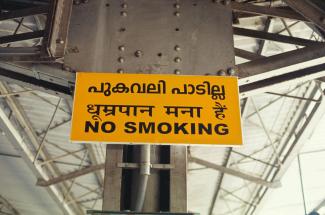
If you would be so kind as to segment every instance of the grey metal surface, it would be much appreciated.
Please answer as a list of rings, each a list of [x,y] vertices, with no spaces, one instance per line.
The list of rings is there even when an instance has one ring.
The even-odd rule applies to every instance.
[[[182,74],[215,74],[221,69],[226,69],[234,65],[234,53],[233,49],[231,7],[205,0],[197,1],[176,1],[172,0],[156,1],[139,0],[126,2],[124,7],[121,1],[113,1],[107,4],[102,1],[90,1],[86,7],[82,5],[73,9],[69,37],[69,50],[76,50],[65,57],[65,64],[77,70],[116,72],[120,70],[129,73],[148,73],[173,74],[177,69]],[[80,18],[85,14],[89,14],[87,19]]]

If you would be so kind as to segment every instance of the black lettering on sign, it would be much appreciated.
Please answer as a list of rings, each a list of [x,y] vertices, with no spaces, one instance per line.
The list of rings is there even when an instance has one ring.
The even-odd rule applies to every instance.
[[[179,133],[181,130],[183,134],[188,134],[188,132],[185,127],[188,123],[183,123],[181,124],[175,123],[175,129],[174,127],[175,133],[175,134],[179,134]]]
[[[85,124],[85,132],[87,132],[87,134],[90,130],[91,128],[92,132],[98,133],[99,126],[99,122],[97,121],[93,122],[89,121],[86,121]]]
[[[167,134],[171,133],[172,129],[172,127],[169,123],[165,122],[161,123],[158,124],[158,129],[159,133],[163,134]]]
[[[215,132],[220,135],[225,135],[229,133],[229,130],[227,125],[225,124],[217,124],[215,127]]]
[[[86,121],[85,124],[85,132],[88,133],[91,131],[91,132],[98,133],[99,129],[99,121],[95,121],[91,122],[92,121]],[[115,123],[108,121],[104,122],[103,122],[100,127],[101,131],[105,133],[111,133],[115,131],[116,127]]]
[[[126,122],[124,125],[124,132],[130,134],[138,133],[141,134],[164,134],[197,135],[228,135],[229,131],[228,125],[224,124],[198,123],[174,123],[162,122],[158,123],[154,122]],[[96,124],[94,127],[96,128]]]
[[[115,131],[116,127],[115,123],[109,121],[107,121],[103,123],[102,122],[101,129],[104,133],[111,133]]]
[[[136,123],[134,122],[127,122],[125,123],[125,127],[124,131],[127,133],[136,133],[137,130],[135,126],[136,126]]]
[[[211,135],[212,133],[212,126],[209,122],[206,127],[203,123],[199,123],[198,128],[198,132],[201,136],[203,133],[203,131],[207,134]]]
[[[145,122],[139,122],[139,133],[141,133],[150,134],[148,133],[154,134],[155,132],[155,123],[151,122],[147,123],[149,124],[147,126]]]

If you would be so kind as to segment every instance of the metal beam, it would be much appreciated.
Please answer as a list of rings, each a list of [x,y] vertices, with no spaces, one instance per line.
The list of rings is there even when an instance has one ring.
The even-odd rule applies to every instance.
[[[50,186],[59,183],[85,175],[102,169],[105,167],[105,164],[97,164],[99,165],[94,165],[78,170],[56,177],[52,178],[48,180],[39,179],[36,184],[36,185],[45,187],[46,186]]]
[[[262,58],[263,58],[265,57],[259,54],[247,51],[242,49],[236,48],[235,49],[235,55],[242,58],[249,60],[256,60]]]
[[[325,89],[320,97],[321,101],[322,102],[318,103],[308,102],[303,105],[296,117],[298,119],[291,127],[291,135],[286,136],[282,141],[285,143],[292,142],[290,145],[284,144],[280,151],[283,165],[275,171],[270,170],[269,173],[270,173],[267,177],[271,180],[281,180],[281,179],[293,161],[297,156],[299,152],[306,142],[310,139],[315,128],[318,124],[325,114]],[[256,207],[249,207],[245,214],[258,214],[258,212],[262,207],[263,204],[266,200],[265,196],[268,190],[268,189],[264,187],[260,187],[255,193]],[[314,97],[319,90],[318,86],[316,83],[310,94],[310,97]],[[306,118],[306,110],[312,106],[310,113]],[[293,138],[294,137],[293,141],[289,141]],[[303,121],[300,119],[305,119]]]
[[[33,156],[33,152],[28,148],[24,139],[20,134],[20,133],[15,127],[5,113],[1,107],[0,109],[0,128],[6,133],[6,137],[10,140],[9,141],[20,149],[22,149],[18,151],[20,152],[22,157],[26,162],[26,163],[30,168],[37,176],[37,177],[48,178],[48,176],[44,168],[43,170],[40,166],[36,166],[32,165]],[[54,186],[50,186],[47,190],[51,196],[56,198],[56,201],[59,207],[67,213],[70,214],[74,214],[73,210],[66,204],[61,202],[61,193],[58,188]]]
[[[237,65],[238,72],[240,78],[247,78],[247,77],[257,75],[274,70],[309,61],[317,59],[325,56],[325,44],[319,44],[319,45],[307,47],[301,49],[295,50],[264,58]],[[252,82],[254,79],[250,77],[246,83]],[[260,79],[265,79],[265,76],[262,78]],[[270,77],[272,76],[274,75],[270,75]]]
[[[271,182],[252,176],[248,174],[237,171],[223,166],[203,160],[199,158],[194,157],[190,157],[189,160],[196,163],[204,166],[224,173],[230,175],[241,178],[244,180],[250,181],[257,184],[270,188],[277,188],[281,186],[280,182],[278,181]]]
[[[41,30],[37,31],[31,32],[17,34],[13,35],[4,36],[0,37],[0,44],[4,44],[9,43],[22,41],[27,40],[39,38],[43,37],[45,32],[43,31],[45,30]]]
[[[107,145],[106,148],[106,152],[105,175],[104,186],[103,199],[102,210],[114,210],[118,211],[121,209],[122,181],[122,168],[117,168],[117,164],[121,162],[123,162],[123,145]]]
[[[29,55],[36,55],[40,53],[40,51],[39,47],[1,47],[0,50],[0,60],[5,60],[4,57],[9,56],[21,55],[24,56]]]
[[[287,85],[295,83],[304,82],[316,79],[325,76],[325,64],[320,64],[320,65],[298,70],[269,78],[265,78],[264,80],[257,81],[252,83],[246,84],[241,83],[239,87],[240,94],[241,98],[250,96],[267,92],[273,89],[277,89],[281,86]]]
[[[49,11],[49,7],[47,6],[35,6],[37,7],[33,7],[24,9],[15,10],[4,13],[0,13],[0,21],[6,20],[9,19],[19,18],[23,17],[36,15],[43,14],[47,13]]]
[[[19,123],[18,125],[14,125],[7,117],[4,112],[0,115],[2,119],[0,125],[3,131],[5,131],[11,143],[15,145],[20,149],[21,155],[27,164],[36,176],[45,180],[49,179],[49,174],[56,175],[60,175],[61,173],[55,164],[49,165],[44,168],[37,164],[35,165],[33,164],[34,150],[39,146],[39,140],[37,135],[23,109],[15,97],[7,97],[6,101],[12,112],[15,119],[16,119],[15,123]],[[61,187],[52,186],[47,189],[55,201],[61,208],[69,214],[80,213],[82,210],[80,206],[75,204],[69,206],[62,202],[62,192],[66,192],[64,191],[67,190],[67,185],[65,182]],[[0,83],[0,88],[1,92],[6,93],[10,93],[9,87],[4,83]],[[41,153],[41,156],[45,159],[50,159],[50,156],[47,150],[44,148]],[[18,131],[16,127],[24,128],[23,130],[30,141],[29,145],[25,140],[27,138],[20,135],[22,131]],[[73,194],[69,194],[69,200],[74,198]],[[33,147],[32,149],[29,147]]]
[[[254,4],[244,3],[240,3],[232,1],[231,6],[234,11],[238,11],[248,13],[260,15],[263,15],[275,17],[285,18],[303,21],[308,21],[304,17],[292,10],[288,9],[271,7],[252,5]]]
[[[269,33],[267,32],[271,31],[271,29],[273,25],[273,19],[271,17],[267,17],[267,19],[265,21],[264,27],[263,31]],[[264,53],[266,49],[266,45],[267,41],[265,40],[261,40],[260,42],[259,40],[259,45],[258,49],[257,54],[262,55],[264,54],[262,53]]]
[[[0,76],[2,80],[18,84],[18,85],[36,90],[39,90],[50,94],[67,98],[71,99],[74,84],[75,80],[75,73],[68,71],[63,70],[59,65],[53,65],[49,66],[40,64],[31,66],[16,64],[0,62]]]
[[[215,204],[218,199],[219,194],[221,189],[221,187],[224,177],[224,172],[221,172],[218,182],[216,185],[216,189],[213,196],[209,209],[209,215],[213,215],[213,211],[215,206]],[[224,167],[227,168],[229,164],[230,156],[231,156],[232,148],[227,149],[226,158],[223,164]],[[246,99],[244,107],[245,108],[247,100],[248,99]]]
[[[300,38],[283,35],[280,34],[270,33],[263,31],[259,31],[248,29],[236,27],[234,27],[233,30],[234,30],[234,34],[237,35],[248,37],[257,38],[255,39],[269,40],[284,43],[296,45],[305,46],[317,45],[321,43],[321,42],[314,41]]]
[[[20,214],[13,206],[8,200],[1,195],[0,196],[0,206],[3,207],[4,207],[8,210],[9,210],[11,215],[20,215]],[[0,209],[0,215],[1,213],[1,208]]]
[[[288,4],[288,5],[299,13],[307,19],[314,23],[316,25],[324,31],[325,31],[325,14],[320,9],[315,7],[307,1],[305,0],[284,0],[284,2]]]
[[[56,0],[55,8],[53,9],[52,14],[49,15],[46,29],[49,33],[48,37],[44,39],[44,45],[47,46],[47,50],[52,57],[59,58],[64,57],[67,44],[67,39],[69,27],[72,8],[73,2],[72,0],[66,1],[68,0]]]
[[[188,200],[187,195],[187,164],[188,166],[187,158],[188,160],[187,153],[187,147],[185,146],[171,146],[170,149],[170,164],[174,166],[174,168],[170,170],[170,196],[169,201],[170,207],[170,211],[177,212],[184,212],[188,210],[188,206],[187,204]]]

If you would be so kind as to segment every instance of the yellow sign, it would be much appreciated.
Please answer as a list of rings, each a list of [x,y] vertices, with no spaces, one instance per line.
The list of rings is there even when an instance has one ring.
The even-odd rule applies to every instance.
[[[135,74],[86,73],[85,73],[77,72],[72,124],[71,140],[77,142],[136,143],[165,144],[204,144],[227,145],[242,145],[242,139],[237,77],[191,76],[167,75]]]

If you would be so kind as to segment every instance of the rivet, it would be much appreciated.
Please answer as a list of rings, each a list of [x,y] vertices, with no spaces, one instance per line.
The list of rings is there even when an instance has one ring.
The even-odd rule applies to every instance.
[[[59,44],[64,44],[64,40],[61,39],[57,39],[56,43],[57,42]]]
[[[135,52],[135,56],[138,57],[142,57],[143,54],[141,50],[138,50]]]
[[[124,63],[124,61],[125,61],[123,57],[119,57],[118,60],[119,63]]]
[[[125,46],[122,45],[117,48],[121,51],[125,51]]]
[[[123,11],[119,14],[121,14],[121,16],[126,17],[127,16],[127,12]]]
[[[174,7],[177,9],[181,8],[180,7],[180,5],[178,4],[174,4]]]
[[[227,74],[231,76],[234,76],[236,74],[236,70],[234,68],[230,68],[227,70]]]
[[[177,57],[173,60],[177,63],[178,63],[182,61],[183,60],[179,57]]]
[[[174,15],[178,17],[180,16],[180,12],[175,12]]]
[[[174,48],[175,51],[180,51],[181,49],[179,45],[176,45]]]
[[[178,69],[177,69],[173,72],[177,75],[178,75],[182,72]]]
[[[226,72],[224,70],[220,70],[220,72],[219,70],[217,74],[220,76],[226,76]]]
[[[81,1],[79,0],[74,0],[73,3],[75,5],[80,5]]]
[[[225,5],[229,5],[231,2],[231,0],[224,0],[223,3]]]
[[[125,3],[123,3],[122,5],[121,3],[121,7],[124,9],[125,9],[129,6]]]
[[[124,73],[124,70],[120,68],[120,69],[117,70],[118,73]]]

